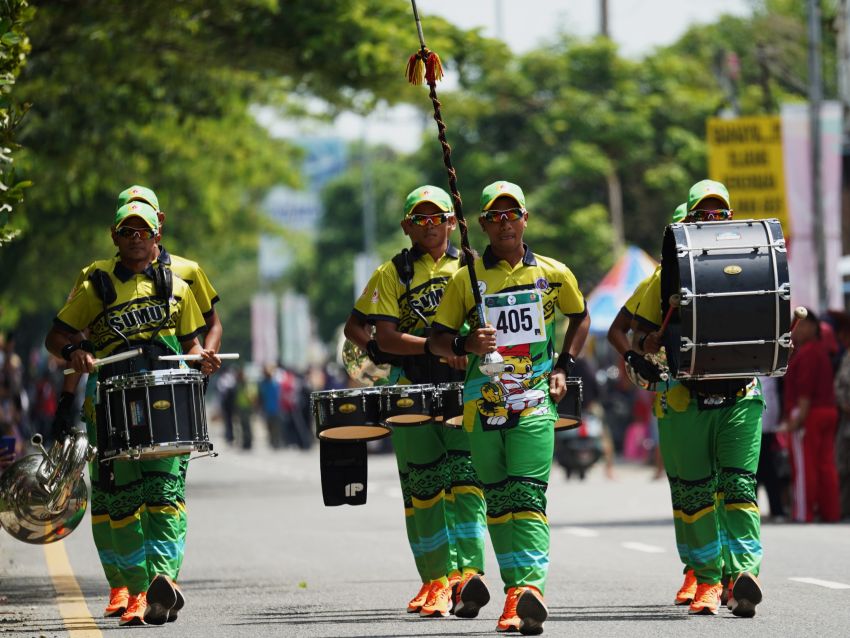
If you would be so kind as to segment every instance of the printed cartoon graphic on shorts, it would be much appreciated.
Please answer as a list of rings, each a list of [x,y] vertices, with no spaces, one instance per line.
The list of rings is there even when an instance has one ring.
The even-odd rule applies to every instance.
[[[533,376],[533,362],[528,344],[518,345],[498,348],[499,353],[503,356],[506,367],[505,372],[501,374],[497,382],[486,382],[482,389],[482,399],[477,400],[477,407],[481,417],[482,428],[486,430],[511,428],[516,426],[521,416],[544,415],[549,412],[547,390],[534,388],[546,378],[545,374]]]

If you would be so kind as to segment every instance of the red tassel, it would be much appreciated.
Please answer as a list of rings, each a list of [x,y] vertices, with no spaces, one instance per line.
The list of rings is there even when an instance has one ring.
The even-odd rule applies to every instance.
[[[444,74],[442,65],[439,56],[434,52],[429,51],[425,64],[425,80],[430,85],[434,85],[438,81],[442,79]]]
[[[422,51],[418,51],[412,55],[411,55],[407,63],[406,72],[406,76],[409,83],[413,85],[418,85],[422,84],[425,73],[425,65],[422,59]]]

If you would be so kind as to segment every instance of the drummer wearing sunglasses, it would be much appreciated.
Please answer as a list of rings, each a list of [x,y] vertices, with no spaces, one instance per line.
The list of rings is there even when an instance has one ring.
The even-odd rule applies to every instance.
[[[420,590],[407,604],[407,611],[423,617],[447,617],[452,609],[458,618],[474,618],[490,596],[479,577],[476,599],[459,606],[456,594],[462,586],[484,571],[485,510],[481,489],[472,466],[467,433],[430,422],[413,427],[393,427],[392,441],[397,460],[405,508],[407,533],[421,581]],[[460,252],[449,241],[456,224],[451,196],[440,188],[428,184],[412,191],[406,199],[400,227],[410,239],[411,248],[402,251],[375,271],[344,326],[346,337],[366,351],[375,363],[394,363],[393,373],[398,385],[454,384],[462,382],[467,361],[464,354],[450,353],[441,358],[429,352],[426,336],[445,287],[460,266]],[[374,338],[369,331],[370,324],[375,326]]]
[[[674,521],[680,556],[690,571],[675,604],[686,604],[690,598],[689,614],[717,615],[724,592],[723,577],[730,575],[727,606],[735,616],[752,617],[763,597],[758,577],[763,552],[760,540],[760,517],[756,494],[756,474],[761,445],[761,420],[765,402],[758,378],[671,381],[659,392],[655,413],[662,413],[661,445],[673,497]],[[635,312],[633,325],[639,349],[646,353],[657,353],[661,347],[662,301],[661,271],[656,271],[646,285]],[[730,220],[732,213],[728,191],[723,184],[712,180],[703,180],[690,187],[685,223]],[[645,375],[649,381],[661,381],[656,369]]]

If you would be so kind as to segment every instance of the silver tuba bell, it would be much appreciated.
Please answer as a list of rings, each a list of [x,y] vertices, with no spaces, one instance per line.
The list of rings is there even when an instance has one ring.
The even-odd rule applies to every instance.
[[[97,449],[90,445],[85,432],[77,432],[61,441],[56,441],[48,452],[41,446],[42,438],[38,433],[32,437],[32,442],[41,452],[23,457],[11,465],[0,477],[0,526],[16,539],[33,544],[46,544],[60,540],[71,533],[83,518],[87,506],[88,492],[83,475],[86,463],[94,459]]]

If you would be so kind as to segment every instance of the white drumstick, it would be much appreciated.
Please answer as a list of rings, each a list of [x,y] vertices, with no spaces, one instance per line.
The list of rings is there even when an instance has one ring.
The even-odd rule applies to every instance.
[[[162,355],[157,358],[161,361],[200,361],[203,357],[199,354],[176,354],[174,355]],[[216,356],[222,360],[234,360],[239,359],[239,353],[217,353]]]
[[[94,362],[95,367],[99,367],[108,364],[128,359],[138,356],[142,353],[142,348],[135,348],[135,349],[113,355],[108,356],[101,359],[96,359]],[[63,371],[64,376],[70,375],[76,371],[72,368],[68,368]]]
[[[794,310],[794,318],[789,332],[793,332],[794,329],[799,321],[806,318],[808,315],[808,311],[805,307],[801,306],[797,306]]]

